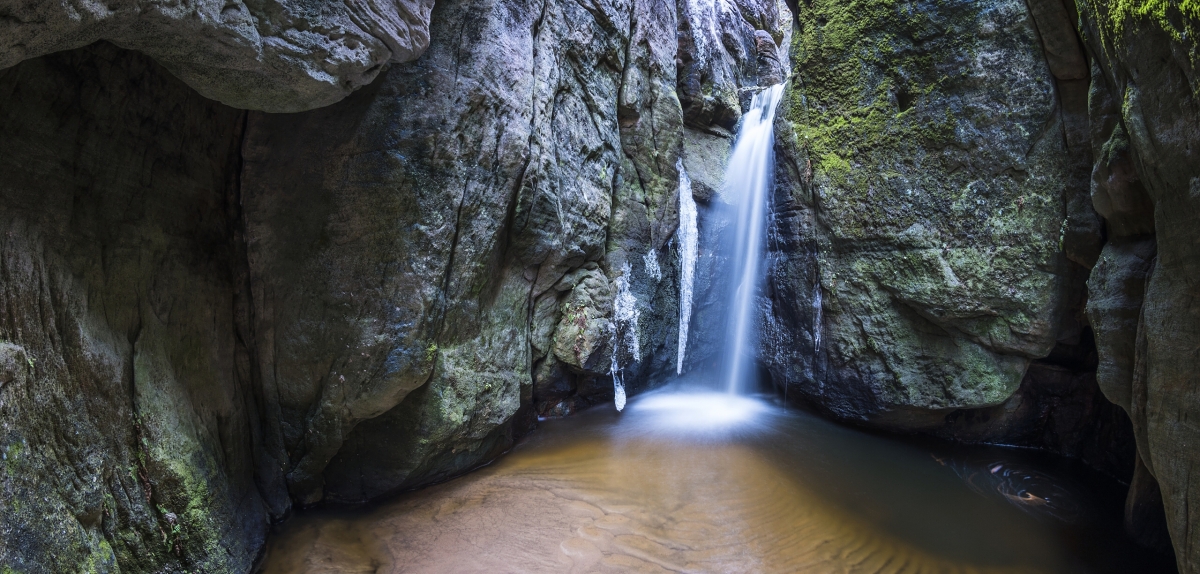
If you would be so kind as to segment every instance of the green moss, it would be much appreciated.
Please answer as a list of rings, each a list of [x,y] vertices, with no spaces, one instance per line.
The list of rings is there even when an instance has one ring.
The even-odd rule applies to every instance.
[[[220,484],[219,464],[188,427],[181,423],[178,412],[179,397],[172,381],[159,381],[149,384],[140,381],[139,408],[135,421],[138,431],[136,462],[130,470],[139,485],[148,481],[153,484],[153,499],[158,505],[157,523],[152,534],[161,545],[153,548],[158,563],[172,562],[184,556],[203,564],[216,564],[220,557],[228,555],[221,543],[230,541],[225,531],[229,520],[229,503],[213,490],[213,484]],[[167,512],[175,513],[174,524],[166,517]]]
[[[837,172],[848,172],[851,168],[850,164],[845,160],[834,153],[824,153],[819,164],[820,168],[825,170]]]
[[[942,408],[991,405],[1006,399],[1021,381],[1026,357],[1048,352],[1054,336],[1043,328],[1057,292],[1055,276],[1034,270],[1052,268],[1060,251],[1062,191],[1068,173],[1060,143],[1043,135],[1055,112],[1056,95],[1026,3],[1014,0],[981,3],[968,0],[814,0],[798,3],[798,27],[791,50],[796,75],[785,114],[794,129],[805,169],[797,201],[817,204],[816,255],[824,293],[826,345],[870,380],[859,380],[857,373],[832,373],[847,379],[830,383],[849,389],[858,385],[882,404]]]
[[[1,459],[2,458],[4,472],[11,476],[16,474],[20,465],[22,455],[24,451],[23,445],[19,442],[13,442],[3,447]]]
[[[164,560],[172,560],[181,552],[212,566],[225,551],[222,545],[227,518],[219,513],[222,505],[213,493],[210,485],[213,480],[204,470],[215,467],[215,461],[210,458],[199,464],[195,459],[198,453],[176,458],[160,459],[164,452],[154,452],[157,462],[165,465],[166,471],[160,479],[161,488],[158,495],[166,503],[159,506],[158,526],[162,544],[160,551]],[[166,515],[171,512],[175,514],[173,521]]]
[[[1109,138],[1102,147],[1101,156],[1106,165],[1111,165],[1115,160],[1117,156],[1123,153],[1128,153],[1130,146],[1128,135],[1125,130],[1123,122],[1117,122]],[[1125,106],[1128,107],[1128,99]]]
[[[1196,42],[1200,35],[1200,0],[1091,0],[1079,3],[1084,13],[1082,17],[1096,23],[1103,49],[1113,58],[1113,50],[1136,49],[1141,40],[1137,38],[1138,32],[1156,28],[1181,45],[1194,66],[1200,65],[1200,43]]]
[[[800,5],[798,18],[803,24],[792,42],[800,88],[793,90],[789,118],[796,127],[801,145],[816,162],[814,176],[819,180],[828,179],[841,200],[859,203],[873,189],[900,175],[899,164],[908,163],[915,149],[946,148],[954,139],[958,121],[952,109],[928,105],[941,96],[940,87],[949,79],[943,59],[974,54],[971,34],[965,33],[976,9],[967,3],[959,3],[952,9],[931,17],[926,5],[890,0],[818,0]],[[883,206],[862,201],[861,219],[863,225],[884,220]],[[916,47],[936,38],[937,50]],[[851,169],[862,164],[866,169]]]
[[[1170,34],[1176,41],[1183,41],[1186,32],[1194,30],[1200,18],[1200,0],[1094,0],[1095,5],[1106,12],[1107,17],[1100,20],[1104,30],[1115,41],[1120,41],[1122,34],[1129,25],[1142,22],[1154,24]],[[1194,41],[1195,35],[1186,35]]]
[[[86,560],[82,565],[81,571],[87,574],[97,574],[114,571],[117,565],[116,560],[116,555],[110,543],[105,539],[101,539],[97,548],[88,555]]]

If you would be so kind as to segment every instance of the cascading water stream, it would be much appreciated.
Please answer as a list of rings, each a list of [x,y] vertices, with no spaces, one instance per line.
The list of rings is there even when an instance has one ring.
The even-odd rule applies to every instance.
[[[748,354],[754,347],[755,341],[753,304],[758,290],[766,219],[766,202],[773,180],[773,127],[775,112],[783,91],[783,84],[777,84],[766,89],[754,96],[749,110],[743,117],[726,172],[723,199],[738,208],[735,232],[735,248],[731,255],[734,267],[732,297],[728,310],[729,339],[726,344],[727,388],[730,393],[737,393],[742,388],[749,369]]]

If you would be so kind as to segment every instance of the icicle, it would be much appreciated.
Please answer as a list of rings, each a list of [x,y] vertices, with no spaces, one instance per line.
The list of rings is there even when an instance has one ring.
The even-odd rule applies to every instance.
[[[814,360],[820,349],[823,306],[820,279],[818,276],[814,284],[812,300],[813,318]]]
[[[680,278],[680,306],[677,359],[677,374],[681,374],[686,351],[692,306],[695,271],[698,253],[698,219],[697,206],[693,197],[690,179],[685,171],[682,159],[677,162],[679,174],[679,205],[680,221],[678,233],[681,265]]]
[[[655,249],[651,248],[643,259],[644,267],[647,275],[658,283],[662,278],[662,274],[660,266],[657,260],[657,253]]]
[[[622,270],[622,274],[615,279],[617,290],[613,302],[613,315],[611,325],[611,354],[610,373],[613,378],[616,410],[620,411],[625,407],[626,398],[622,375],[622,368],[619,361],[622,343],[634,362],[640,361],[640,344],[637,333],[640,313],[637,307],[637,300],[629,288],[630,269],[627,263]]]

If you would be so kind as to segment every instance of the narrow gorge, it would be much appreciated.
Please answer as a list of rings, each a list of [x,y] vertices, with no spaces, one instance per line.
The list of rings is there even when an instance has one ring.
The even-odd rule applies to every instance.
[[[1200,268],[1200,6],[1193,0],[297,0],[194,2],[0,0],[0,574],[332,572],[1200,572],[1200,481],[1189,478],[1200,459]],[[735,152],[749,128],[765,129],[754,163]]]

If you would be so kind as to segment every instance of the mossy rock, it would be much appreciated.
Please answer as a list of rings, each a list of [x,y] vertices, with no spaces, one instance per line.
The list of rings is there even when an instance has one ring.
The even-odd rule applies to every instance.
[[[776,291],[811,292],[815,280],[822,297],[819,338],[810,331],[778,338],[820,344],[808,354],[771,348],[769,335],[764,358],[776,380],[798,389],[803,398],[841,416],[894,427],[919,426],[945,409],[990,406],[1006,400],[1018,386],[1030,359],[1047,355],[1055,343],[1063,296],[1065,199],[1070,173],[1054,84],[1025,3],[1012,0],[967,1],[819,0],[799,4],[798,27],[791,50],[796,77],[783,112],[792,129],[781,129],[780,165],[802,166],[797,177],[780,177],[785,200],[806,213],[811,222],[785,243],[807,244],[809,252],[775,271],[773,282],[794,283]],[[788,316],[816,317],[809,301],[775,301],[776,324],[786,324]],[[812,330],[805,321],[794,321],[797,331]]]

